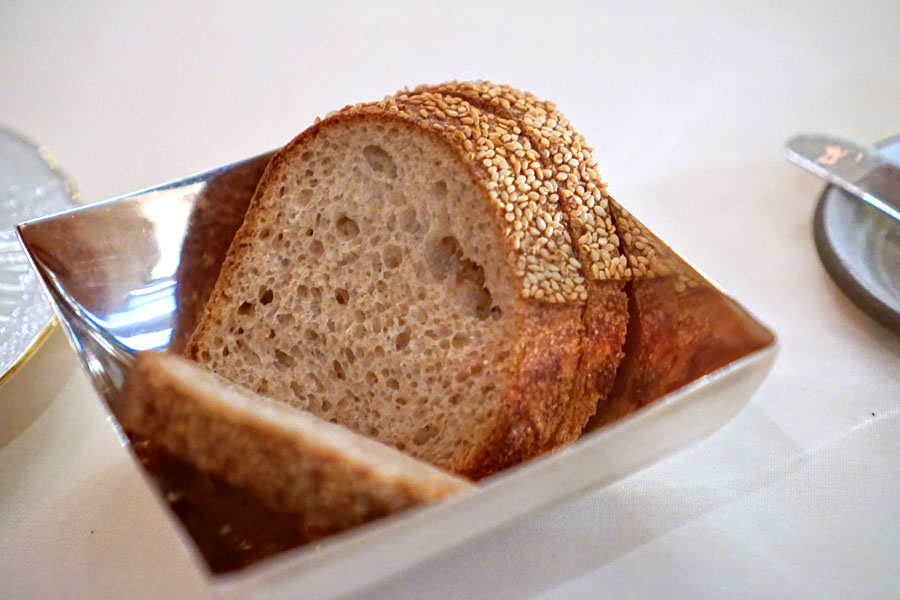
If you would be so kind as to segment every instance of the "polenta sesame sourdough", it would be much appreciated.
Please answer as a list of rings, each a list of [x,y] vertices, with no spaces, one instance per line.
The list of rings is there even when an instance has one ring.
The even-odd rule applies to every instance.
[[[488,83],[450,83],[401,92],[380,102],[345,107],[303,132],[273,158],[261,180],[244,221],[232,243],[206,309],[184,353],[229,380],[355,430],[447,470],[476,479],[575,440],[613,384],[625,340],[628,310],[624,288],[627,264],[620,252],[606,189],[585,142],[551,104],[510,88]]]

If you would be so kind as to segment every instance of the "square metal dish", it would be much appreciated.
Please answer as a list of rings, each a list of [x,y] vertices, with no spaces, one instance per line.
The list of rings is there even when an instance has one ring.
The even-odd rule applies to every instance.
[[[776,360],[777,344],[773,333],[720,290],[707,281],[703,282],[759,333],[762,344],[622,418],[590,430],[572,445],[479,482],[479,490],[429,507],[408,511],[324,540],[284,550],[239,570],[218,566],[184,515],[172,505],[171,485],[150,470],[138,447],[120,430],[123,446],[130,448],[151,489],[182,534],[198,564],[223,595],[263,594],[267,597],[333,597],[360,590],[512,520],[622,478],[723,426],[749,399]],[[114,406],[133,355],[140,350],[181,347],[192,329],[197,309],[205,302],[230,242],[271,153],[177,181],[20,225],[19,237],[69,338],[101,399]]]

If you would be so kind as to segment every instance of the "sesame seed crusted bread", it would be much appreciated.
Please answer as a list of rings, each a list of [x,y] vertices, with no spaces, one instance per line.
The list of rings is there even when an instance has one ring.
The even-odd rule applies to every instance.
[[[346,426],[448,470],[478,478],[576,439],[612,382],[624,342],[627,317],[624,258],[620,256],[605,191],[587,147],[552,106],[509,88],[451,83],[397,94],[380,102],[345,107],[301,134],[276,155],[265,173],[226,258],[221,274],[185,354],[230,380]]]
[[[172,353],[140,352],[125,381],[121,402],[113,408],[125,431],[152,440],[170,454],[249,492],[293,521],[306,539],[316,539],[416,505],[430,503],[474,487],[469,483],[389,447],[281,403],[246,391]]]
[[[550,204],[537,207],[535,225],[511,232],[523,236],[528,233],[537,238],[532,244],[540,246],[542,240],[533,229],[540,229],[550,213],[558,214],[562,208],[562,220],[578,258],[568,266],[583,265],[584,287],[579,296],[585,303],[582,319],[584,327],[584,346],[578,370],[582,391],[574,394],[596,395],[602,401],[611,390],[616,370],[621,359],[628,317],[626,296],[623,290],[627,278],[625,258],[619,251],[619,241],[609,208],[610,198],[587,143],[552,103],[540,100],[532,94],[489,82],[460,82],[454,81],[435,86],[418,86],[414,92],[421,94],[432,92],[459,96],[481,109],[515,121],[514,131],[521,133],[533,170],[540,169],[552,183],[552,188],[546,196]],[[559,437],[566,440],[578,434],[586,416],[577,412],[566,418]],[[505,205],[507,212],[530,218],[530,206],[523,209],[516,201]],[[507,199],[517,199],[513,189],[507,188]],[[572,408],[576,411],[584,406],[573,403]]]

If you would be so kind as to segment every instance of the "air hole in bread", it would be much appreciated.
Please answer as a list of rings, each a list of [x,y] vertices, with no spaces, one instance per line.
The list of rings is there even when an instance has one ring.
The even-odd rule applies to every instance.
[[[427,424],[418,430],[415,434],[413,438],[413,444],[418,445],[424,445],[434,434],[430,427]]]
[[[438,181],[431,186],[431,192],[435,197],[439,198],[443,198],[447,196],[448,192],[448,188],[446,182],[442,181]]]
[[[324,251],[324,247],[321,241],[315,238],[310,245],[310,252],[316,256],[321,255]]]
[[[334,373],[337,378],[341,380],[345,379],[345,372],[342,364],[337,360],[333,360],[333,367]]]
[[[267,305],[273,301],[274,295],[272,289],[268,288],[261,288],[260,293],[259,302],[263,305]]]
[[[430,240],[426,248],[426,258],[432,274],[437,280],[442,280],[459,268],[462,254],[457,239],[451,236],[447,236],[437,240]]]
[[[345,239],[350,239],[359,234],[360,229],[357,223],[346,215],[340,214],[335,223],[335,228],[340,236]]]
[[[245,316],[251,314],[253,311],[253,306],[251,303],[244,301],[239,307],[237,311],[238,315]]]
[[[400,214],[399,221],[401,229],[406,232],[412,234],[416,233],[419,229],[420,225],[417,219],[417,214],[415,208],[409,207]]]
[[[275,349],[274,354],[278,367],[282,369],[289,369],[293,367],[296,363],[295,359],[291,355],[284,352],[278,349]]]
[[[395,345],[397,350],[401,350],[405,349],[408,345],[410,340],[410,331],[407,329],[399,333],[395,341]]]
[[[349,299],[349,294],[347,290],[343,288],[337,288],[335,291],[335,298],[338,303],[339,304],[343,305],[347,303]]]
[[[482,320],[492,315],[499,319],[500,313],[499,307],[493,306],[493,296],[485,285],[485,278],[483,268],[464,256],[457,239],[452,236],[446,236],[436,240],[430,240],[426,247],[426,259],[432,275],[440,281],[450,278],[455,286],[457,298],[467,307],[469,313]]]
[[[374,172],[385,175],[390,178],[396,177],[396,167],[392,158],[384,149],[376,145],[367,145],[363,150],[363,154],[367,163]]]
[[[399,267],[403,258],[401,249],[397,246],[392,244],[385,247],[383,254],[384,264],[387,268],[392,269]]]

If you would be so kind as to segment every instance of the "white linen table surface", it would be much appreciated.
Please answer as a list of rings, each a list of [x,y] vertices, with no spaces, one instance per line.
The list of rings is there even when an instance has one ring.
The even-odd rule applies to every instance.
[[[161,183],[278,147],[326,112],[349,103],[379,98],[409,84],[480,78],[509,83],[553,100],[589,141],[614,196],[775,330],[782,346],[775,369],[745,408],[720,432],[620,482],[480,538],[365,593],[368,598],[862,598],[900,598],[900,337],[873,322],[842,295],[823,270],[812,243],[811,217],[822,183],[783,160],[782,145],[796,131],[827,131],[870,143],[900,131],[900,3],[895,1],[825,2],[268,3],[200,2],[0,3],[0,122],[45,145],[74,180],[84,201],[95,201]],[[0,596],[16,598],[203,598],[213,593],[136,474],[60,331],[0,391]]]

